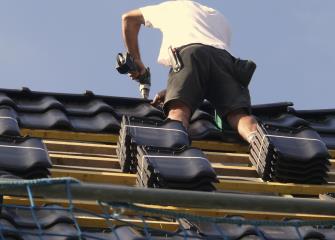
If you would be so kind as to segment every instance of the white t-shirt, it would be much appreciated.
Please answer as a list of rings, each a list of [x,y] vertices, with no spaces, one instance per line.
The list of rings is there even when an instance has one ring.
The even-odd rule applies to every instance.
[[[171,65],[169,60],[168,49],[171,46],[175,48],[192,43],[200,43],[229,51],[231,34],[229,26],[223,14],[216,10],[200,4],[196,2],[188,0],[180,0],[178,1],[167,1],[157,5],[147,6],[140,9],[145,21],[145,26],[158,29],[162,32],[163,36],[160,52],[158,58],[158,62],[167,66]]]

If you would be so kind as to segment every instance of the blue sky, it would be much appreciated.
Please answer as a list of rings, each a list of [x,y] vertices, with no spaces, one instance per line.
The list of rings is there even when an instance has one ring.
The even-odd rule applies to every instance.
[[[121,16],[124,12],[142,6],[162,2],[151,0],[142,1],[128,0],[117,1],[107,0],[0,0],[0,66],[1,88],[19,89],[24,86],[36,91],[80,93],[90,89],[97,94],[116,96],[139,97],[137,84],[115,70],[115,57],[118,52],[125,51],[121,36]],[[250,87],[253,104],[269,103],[283,101],[292,101],[296,109],[310,109],[335,108],[334,104],[335,32],[333,25],[335,21],[335,0],[209,0],[200,2],[216,8],[225,14],[229,21],[233,32],[232,45],[232,52],[235,56],[253,59],[258,66]],[[152,70],[152,83],[151,98],[159,90],[165,88],[168,70],[156,63],[161,37],[160,31],[142,28],[140,35],[140,44],[143,60]]]

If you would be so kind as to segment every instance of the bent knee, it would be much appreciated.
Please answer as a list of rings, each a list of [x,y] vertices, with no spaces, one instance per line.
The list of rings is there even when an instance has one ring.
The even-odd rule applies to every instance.
[[[248,112],[248,111],[242,108],[235,110],[229,113],[228,113],[226,118],[228,122],[233,129],[237,129],[238,124],[241,119],[243,118],[247,118],[252,117]]]

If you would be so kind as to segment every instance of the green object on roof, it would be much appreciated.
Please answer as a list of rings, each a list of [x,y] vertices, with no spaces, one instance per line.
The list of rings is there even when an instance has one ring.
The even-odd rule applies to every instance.
[[[216,110],[215,113],[215,121],[217,125],[218,128],[222,130],[222,120],[220,116],[217,112]]]

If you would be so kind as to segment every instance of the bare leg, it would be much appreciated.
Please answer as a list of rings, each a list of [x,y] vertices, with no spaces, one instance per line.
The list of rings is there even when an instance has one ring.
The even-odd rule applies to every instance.
[[[168,118],[175,120],[181,121],[186,130],[188,129],[191,112],[191,110],[183,103],[178,101],[174,101],[169,104],[169,109]]]
[[[241,109],[228,114],[227,119],[232,128],[238,131],[238,132],[243,139],[250,143],[250,142],[252,138],[255,134],[257,123],[256,119],[251,115],[249,115],[246,113]]]

